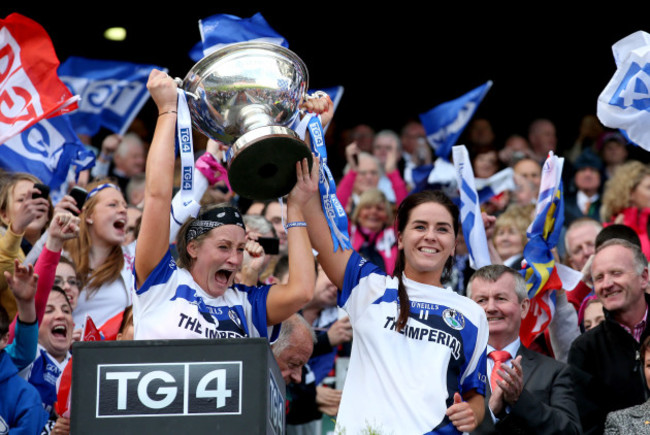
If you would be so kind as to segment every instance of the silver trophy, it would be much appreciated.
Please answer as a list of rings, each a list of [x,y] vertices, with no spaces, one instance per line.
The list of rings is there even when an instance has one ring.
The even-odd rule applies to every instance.
[[[308,87],[308,71],[301,59],[293,52],[279,45],[257,42],[246,42],[229,45],[203,58],[192,68],[183,81],[181,87],[185,90],[194,126],[207,136],[230,146],[228,153],[228,177],[233,190],[244,197],[261,200],[280,197],[290,192],[296,182],[295,163],[306,157],[312,165],[311,150],[290,127],[299,115],[299,108]]]

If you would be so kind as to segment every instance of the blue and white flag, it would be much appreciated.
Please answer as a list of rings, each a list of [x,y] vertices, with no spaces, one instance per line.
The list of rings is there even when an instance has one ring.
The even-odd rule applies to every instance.
[[[147,80],[152,69],[167,70],[153,65],[143,65],[124,62],[88,59],[77,57],[70,57],[59,68],[58,73],[61,79],[70,89],[74,93],[80,95],[82,99],[79,104],[79,110],[71,115],[71,120],[76,133],[94,136],[102,126],[118,134],[124,134],[150,95],[146,87]]]
[[[425,129],[427,135],[427,139],[437,155],[445,159],[449,160],[451,149],[455,144],[486,94],[491,87],[493,82],[489,81],[484,84],[476,88],[462,96],[454,100],[443,103],[424,113],[420,114],[420,119]]]
[[[464,145],[452,147],[454,165],[456,169],[456,174],[460,192],[460,215],[462,224],[462,228],[470,258],[470,266],[475,270],[487,265],[491,264],[488,247],[487,238],[481,212],[478,195],[475,187],[473,171],[468,151]]]
[[[10,172],[25,172],[30,173],[37,177],[54,192],[65,182],[71,165],[74,165],[77,175],[83,170],[90,169],[95,164],[95,156],[93,152],[86,148],[76,135],[71,125],[68,115],[62,115],[57,117],[43,120],[26,130],[8,140],[5,144],[0,145],[0,167]]]
[[[483,179],[479,178],[475,179],[475,185],[479,198],[479,203],[482,204],[486,202],[495,196],[507,190],[513,190],[516,188],[513,177],[514,172],[512,168],[506,168],[489,177],[491,178]]]
[[[223,14],[217,14],[199,21],[199,27],[202,40],[193,47],[190,52],[190,57],[193,61],[197,62],[204,57],[224,46],[228,44],[251,41],[275,43],[288,49],[288,41],[271,27],[260,13],[257,13],[249,18],[241,18],[233,15]]]
[[[426,190],[440,190],[448,196],[455,204],[459,204],[458,186],[456,176],[456,170],[453,164],[439,156],[433,164],[417,166],[413,168],[412,175],[414,186],[412,193],[415,193]]]
[[[607,127],[621,129],[630,140],[650,152],[650,34],[642,31],[638,31],[617,42],[612,47],[617,69],[614,75],[598,98],[597,109],[598,118]]]

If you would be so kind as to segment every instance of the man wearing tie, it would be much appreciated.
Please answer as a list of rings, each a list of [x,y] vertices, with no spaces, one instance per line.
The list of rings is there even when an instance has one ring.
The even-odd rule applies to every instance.
[[[521,321],[526,315],[530,306],[523,277],[514,270],[502,265],[490,265],[477,270],[470,279],[467,295],[485,310],[489,326],[487,382],[490,387],[486,393],[486,416],[474,434],[508,434],[512,433],[541,434],[581,434],[580,422],[576,405],[572,392],[573,388],[567,365],[528,349],[520,343],[519,332]]]

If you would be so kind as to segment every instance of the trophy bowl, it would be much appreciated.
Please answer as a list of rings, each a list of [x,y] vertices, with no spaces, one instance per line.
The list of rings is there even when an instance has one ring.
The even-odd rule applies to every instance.
[[[182,88],[186,93],[193,125],[206,136],[228,145],[228,179],[234,191],[244,197],[260,200],[282,197],[291,191],[296,182],[295,162],[308,157],[310,168],[313,162],[310,149],[289,126],[293,124],[299,114],[299,107],[308,88],[308,71],[301,59],[293,52],[276,44],[257,42],[245,42],[226,46],[210,54],[195,64],[183,81]]]

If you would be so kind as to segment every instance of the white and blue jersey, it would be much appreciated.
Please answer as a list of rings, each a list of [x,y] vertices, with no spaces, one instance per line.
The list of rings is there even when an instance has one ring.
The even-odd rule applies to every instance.
[[[280,326],[267,327],[266,302],[270,286],[250,287],[236,284],[219,297],[213,297],[206,293],[194,280],[189,271],[178,267],[168,251],[140,288],[136,288],[133,306],[134,320],[134,339],[177,339],[267,337],[272,341],[277,338]]]
[[[398,280],[389,276],[354,252],[346,268],[343,288],[339,294],[339,305],[348,312],[354,333],[351,357],[336,427],[346,434],[357,434],[369,429],[384,433],[425,434],[431,433],[444,434],[459,433],[445,415],[447,408],[453,404],[454,393],[458,392],[462,395],[471,390],[485,396],[486,366],[486,349],[488,338],[488,327],[484,310],[471,300],[452,291],[413,281],[403,276],[403,281],[410,300],[410,312],[406,327],[397,333],[396,324],[399,313]]]

